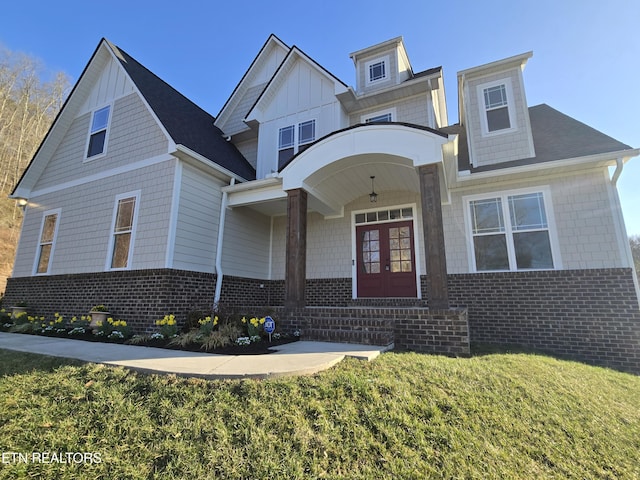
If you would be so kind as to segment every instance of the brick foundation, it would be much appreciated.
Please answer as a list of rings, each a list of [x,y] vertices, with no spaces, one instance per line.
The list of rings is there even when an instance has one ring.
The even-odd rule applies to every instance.
[[[156,320],[169,313],[174,313],[179,321],[183,321],[191,310],[211,310],[215,291],[215,275],[196,272],[164,269],[155,269],[63,275],[9,278],[4,301],[5,306],[24,300],[30,313],[52,317],[56,312],[68,318],[74,315],[82,315],[88,312],[92,306],[100,304],[106,305],[113,317],[125,320],[137,332],[144,332],[154,328]]]
[[[468,311],[469,341],[479,343],[520,345],[587,362],[640,374],[640,312],[631,269],[579,270],[448,275],[450,303]],[[9,278],[4,302],[6,306],[25,300],[34,314],[51,316],[56,312],[66,316],[84,314],[95,304],[107,304],[114,317],[125,319],[139,332],[153,329],[155,320],[172,312],[182,321],[191,310],[209,310],[213,301],[216,277],[212,274],[164,269],[148,270],[15,278]],[[446,353],[459,354],[451,343],[463,345],[462,320],[454,315],[447,319],[396,312],[425,312],[426,300],[394,299],[364,299],[352,300],[351,278],[333,279],[308,279],[306,286],[307,306],[324,307],[316,310],[325,313],[310,315],[311,309],[304,310],[314,321],[312,332],[316,338],[375,343],[386,342],[391,331],[396,345],[403,348]],[[224,276],[221,305],[233,307],[251,304],[278,307],[284,304],[284,282]],[[311,326],[303,314],[285,318],[287,328],[303,331]],[[349,307],[353,310],[341,317],[327,314],[338,307]],[[382,318],[367,317],[377,307],[387,307]],[[423,299],[427,298],[428,277],[423,276],[420,281]]]
[[[520,345],[595,364],[640,374],[640,312],[631,269],[578,270],[450,275],[448,279],[451,304],[468,308],[471,342]]]

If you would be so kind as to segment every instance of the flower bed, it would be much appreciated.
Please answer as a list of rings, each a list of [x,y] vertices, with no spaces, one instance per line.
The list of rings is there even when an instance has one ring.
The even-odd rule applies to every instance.
[[[231,316],[222,321],[216,316],[204,316],[185,326],[181,333],[174,315],[170,314],[156,321],[157,331],[146,335],[133,335],[126,321],[110,317],[103,321],[92,322],[91,315],[67,318],[57,313],[49,321],[44,317],[24,314],[12,315],[0,308],[0,331],[68,338],[90,341],[116,343],[220,354],[262,354],[273,353],[272,347],[298,340],[299,334],[288,335],[276,332],[268,338],[263,328],[265,317],[260,318],[256,317],[239,319]]]

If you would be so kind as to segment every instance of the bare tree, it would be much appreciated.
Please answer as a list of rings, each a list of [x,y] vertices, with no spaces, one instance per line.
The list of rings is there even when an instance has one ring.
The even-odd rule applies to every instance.
[[[46,134],[70,90],[70,81],[64,73],[57,73],[49,80],[45,79],[45,70],[38,60],[26,55],[12,52],[0,45],[0,292],[4,291],[6,279],[11,270],[21,221],[21,212],[14,202],[6,198],[18,181]]]

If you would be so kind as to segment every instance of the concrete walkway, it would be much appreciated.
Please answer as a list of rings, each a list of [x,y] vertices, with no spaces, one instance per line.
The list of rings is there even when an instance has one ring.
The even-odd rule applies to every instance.
[[[0,332],[0,349],[4,349],[80,360],[124,367],[147,373],[170,373],[182,376],[210,379],[268,378],[283,376],[311,374],[328,369],[347,357],[352,357],[369,361],[375,358],[390,347],[306,341],[300,341],[274,347],[275,353],[259,355],[221,355],[171,350],[157,348],[83,341],[79,340]]]

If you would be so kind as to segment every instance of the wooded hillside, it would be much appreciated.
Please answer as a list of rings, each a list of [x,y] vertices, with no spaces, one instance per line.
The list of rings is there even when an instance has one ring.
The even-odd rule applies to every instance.
[[[45,70],[38,60],[26,55],[12,52],[0,46],[0,294],[5,291],[6,279],[11,272],[22,219],[22,213],[16,202],[8,197],[40,144],[69,92],[70,82],[64,73],[56,73],[51,80],[44,80]]]

